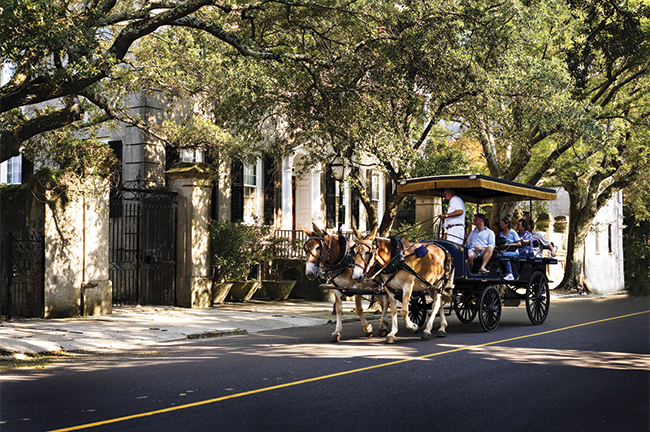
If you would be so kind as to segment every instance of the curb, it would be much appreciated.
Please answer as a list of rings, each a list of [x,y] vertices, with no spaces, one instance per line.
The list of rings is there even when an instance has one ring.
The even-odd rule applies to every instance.
[[[226,336],[237,335],[243,335],[248,334],[248,331],[244,329],[235,329],[233,330],[223,330],[205,331],[201,333],[189,334],[186,335],[186,339],[200,339],[220,337]]]

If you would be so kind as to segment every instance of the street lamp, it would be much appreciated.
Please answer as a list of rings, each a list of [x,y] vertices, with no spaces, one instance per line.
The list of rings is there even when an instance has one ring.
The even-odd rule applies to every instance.
[[[338,183],[338,214],[336,224],[339,229],[344,222],[345,214],[345,207],[346,206],[342,205],[344,197],[344,192],[343,183],[345,172],[345,168],[340,159],[337,156],[330,165],[332,176]]]

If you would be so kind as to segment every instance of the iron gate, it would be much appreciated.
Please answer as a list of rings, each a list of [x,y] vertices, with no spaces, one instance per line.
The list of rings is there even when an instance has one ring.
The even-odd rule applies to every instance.
[[[34,318],[33,317],[44,317],[44,235],[33,232],[28,229],[17,234],[7,233],[6,238],[7,251],[5,272],[6,278],[3,293],[2,312],[8,320],[14,317]]]
[[[125,304],[176,305],[176,231],[177,195],[171,192],[149,191],[134,189],[120,189],[111,196],[110,205],[109,272],[109,277],[112,283],[113,302]]]

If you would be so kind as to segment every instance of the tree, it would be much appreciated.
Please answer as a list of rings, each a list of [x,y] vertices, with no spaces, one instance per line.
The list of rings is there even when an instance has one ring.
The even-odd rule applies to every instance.
[[[597,211],[619,190],[648,174],[648,81],[648,8],[641,3],[629,2],[572,1],[567,4],[552,2],[536,2],[536,7],[549,11],[544,22],[530,27],[544,31],[529,31],[529,43],[516,44],[524,50],[506,50],[500,54],[508,56],[508,68],[503,68],[488,81],[485,91],[455,106],[455,115],[482,144],[490,172],[493,176],[534,184],[561,185],[569,192],[571,203],[566,274],[560,287],[570,290],[589,290],[583,272],[584,240]],[[500,208],[492,217],[501,217],[499,213],[512,210]],[[529,16],[532,22],[543,14]]]
[[[556,169],[558,177],[570,196],[570,214],[567,262],[564,279],[559,287],[570,290],[591,290],[584,278],[584,239],[596,213],[615,193],[647,178],[650,173],[649,106],[648,91],[650,84],[648,74],[650,63],[650,7],[640,2],[571,1],[572,10],[579,16],[580,30],[567,53],[568,66],[576,85],[576,98],[586,103],[588,116],[603,130],[603,138],[588,145],[575,141],[571,143],[576,155],[559,160]]]
[[[327,61],[317,64],[259,64],[254,74],[248,72],[248,64],[244,59],[226,81],[231,86],[214,95],[216,101],[215,120],[249,140],[260,141],[270,119],[283,123],[282,131],[288,132],[274,137],[272,145],[284,144],[284,148],[303,144],[314,150],[312,161],[329,162],[336,156],[352,169],[350,179],[367,211],[371,227],[377,224],[378,216],[356,167],[370,155],[394,182],[409,176],[431,136],[431,132],[442,119],[453,118],[450,109],[459,102],[482,93],[486,84],[486,76],[504,67],[499,57],[513,27],[507,24],[514,19],[522,25],[525,15],[508,3],[496,5],[485,3],[461,6],[444,1],[425,4],[411,3],[396,6],[394,2],[376,3],[377,16],[373,32],[343,53],[339,51]],[[383,235],[389,231],[403,196],[395,193],[389,200],[379,231]],[[255,88],[256,98],[242,97],[244,89]],[[260,85],[259,75],[265,76],[265,84]],[[322,152],[325,144],[331,152]]]
[[[292,35],[299,33],[315,41],[327,38],[328,29],[336,21],[354,20],[364,16],[362,8],[336,0],[326,0],[322,3],[279,0],[261,0],[250,3],[220,2],[213,0],[155,1],[134,2],[130,0],[51,1],[41,0],[3,0],[0,6],[0,59],[14,68],[10,81],[0,88],[0,162],[19,154],[21,147],[33,145],[36,138],[50,131],[65,131],[77,137],[89,137],[93,133],[85,133],[85,129],[112,119],[123,121],[147,129],[147,119],[133,118],[121,106],[118,89],[127,85],[119,78],[130,77],[125,71],[138,66],[129,64],[132,48],[166,27],[194,29],[208,35],[232,55],[278,62],[312,62],[317,56],[318,44],[292,45]],[[61,142],[51,141],[44,144],[60,148]],[[41,153],[43,148],[34,148],[33,153]]]

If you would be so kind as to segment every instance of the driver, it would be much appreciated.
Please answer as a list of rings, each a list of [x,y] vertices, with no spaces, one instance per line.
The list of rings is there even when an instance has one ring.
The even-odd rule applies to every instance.
[[[448,188],[444,190],[444,196],[449,202],[448,212],[438,216],[443,221],[443,225],[447,230],[447,239],[461,245],[465,239],[465,205],[463,199],[457,195],[456,195],[454,190]]]
[[[487,227],[488,223],[487,219],[484,214],[478,213],[474,216],[474,223],[475,227],[469,235],[466,242],[466,246],[468,250],[468,263],[470,271],[473,267],[475,258],[482,258],[482,264],[478,271],[481,274],[487,274],[490,272],[485,267],[491,258],[492,257],[495,245],[495,233]]]

